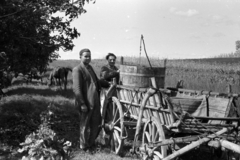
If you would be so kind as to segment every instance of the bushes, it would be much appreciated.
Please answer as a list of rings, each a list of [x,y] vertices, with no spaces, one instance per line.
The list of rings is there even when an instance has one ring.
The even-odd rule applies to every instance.
[[[36,131],[26,136],[25,142],[20,144],[23,147],[17,151],[21,152],[19,153],[24,153],[25,151],[27,158],[24,159],[32,159],[30,158],[41,159],[57,159],[55,158],[61,159],[61,158],[65,159],[69,159],[69,152],[71,148],[72,144],[72,143],[63,138],[62,138],[56,134],[56,132],[52,129],[51,128],[52,124],[54,127],[55,123],[55,121],[51,118],[55,115],[53,111],[52,104],[50,104],[47,109],[47,110],[43,112],[40,114],[41,122],[41,123]]]
[[[0,102],[0,142],[12,146],[18,147],[20,142],[22,142],[25,140],[25,136],[30,134],[38,129],[38,128],[41,123],[40,114],[47,110],[47,106],[52,102],[52,106],[51,109],[54,113],[52,118],[50,122],[51,129],[53,129],[56,134],[60,136],[60,138],[68,139],[75,142],[74,146],[75,145],[79,136],[78,114],[74,107],[73,99],[68,99],[64,97],[60,96],[51,97],[47,97],[36,95],[28,95],[15,95],[3,98]]]

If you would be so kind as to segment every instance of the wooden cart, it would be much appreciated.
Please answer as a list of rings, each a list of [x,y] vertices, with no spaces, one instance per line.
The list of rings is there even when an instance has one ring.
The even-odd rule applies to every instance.
[[[173,159],[204,143],[216,148],[224,148],[235,152],[240,153],[240,146],[236,144],[240,141],[239,132],[239,115],[238,94],[224,94],[212,92],[169,88],[171,89],[151,88],[144,88],[128,87],[121,85],[112,85],[107,92],[105,100],[103,104],[102,117],[103,117],[102,124],[110,146],[116,154],[121,155],[125,141],[132,142],[132,147],[131,152],[142,155],[143,159]],[[154,87],[154,78],[152,81]]]

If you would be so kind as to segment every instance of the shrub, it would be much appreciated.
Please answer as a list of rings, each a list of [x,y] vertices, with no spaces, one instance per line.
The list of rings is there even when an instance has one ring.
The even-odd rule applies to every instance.
[[[26,152],[27,156],[28,157],[24,156],[23,159],[35,158],[36,160],[45,159],[49,159],[54,160],[58,158],[69,159],[69,152],[71,148],[71,142],[65,140],[58,137],[54,130],[51,129],[51,124],[53,124],[53,122],[51,122],[52,116],[53,118],[54,113],[50,110],[51,104],[50,104],[47,111],[45,111],[40,114],[41,122],[37,131],[32,133],[27,136],[26,137],[25,142],[21,143],[22,148],[18,150],[21,154],[22,153]]]

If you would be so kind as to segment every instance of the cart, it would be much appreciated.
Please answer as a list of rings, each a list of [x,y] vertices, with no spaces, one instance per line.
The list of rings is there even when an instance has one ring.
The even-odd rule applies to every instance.
[[[105,132],[108,143],[115,154],[122,155],[124,143],[128,141],[132,142],[131,148],[131,152],[141,155],[143,159],[173,159],[203,144],[210,146],[217,149],[225,149],[232,153],[236,152],[240,155],[240,147],[238,144],[240,140],[239,133],[239,109],[238,94],[210,92],[208,91],[199,91],[174,88],[157,88],[153,77],[151,79],[153,87],[147,88],[128,87],[123,85],[112,85],[107,92],[106,97],[102,107],[102,126]]]

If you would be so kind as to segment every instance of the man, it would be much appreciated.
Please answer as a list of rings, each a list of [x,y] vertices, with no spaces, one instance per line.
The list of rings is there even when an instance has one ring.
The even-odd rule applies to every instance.
[[[111,83],[111,81],[112,83],[114,78],[115,78],[117,85],[119,82],[119,72],[120,72],[118,68],[115,66],[116,58],[117,58],[115,54],[111,53],[109,53],[106,55],[107,65],[102,66],[101,69],[100,74],[100,78],[101,78]],[[101,102],[101,106],[103,106],[104,102],[106,98],[106,93],[107,95],[108,88],[103,88],[101,91],[100,98]],[[102,112],[102,108],[101,109],[101,114]]]
[[[75,104],[77,107],[80,113],[80,149],[82,149],[85,151],[92,148],[94,146],[95,140],[97,137],[100,130],[101,121],[100,106],[100,82],[109,85],[108,82],[104,83],[103,81],[99,81],[93,69],[90,64],[91,60],[91,51],[88,49],[82,49],[80,52],[80,64],[74,68],[72,73],[73,77],[73,89],[75,96]]]
[[[117,84],[119,81],[119,70],[115,65],[116,60],[116,56],[112,53],[108,53],[106,57],[106,59],[108,62],[109,63],[101,68],[100,77],[110,82],[111,82],[113,78],[117,78],[116,79]]]

